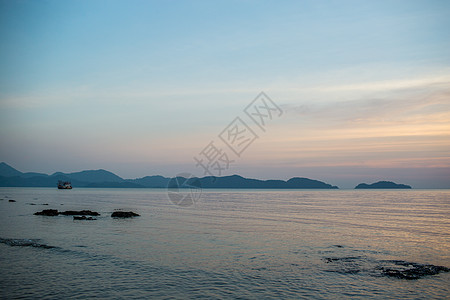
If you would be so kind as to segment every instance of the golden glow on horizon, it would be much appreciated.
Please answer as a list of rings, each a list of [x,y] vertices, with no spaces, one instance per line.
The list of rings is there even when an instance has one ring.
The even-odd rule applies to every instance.
[[[380,96],[372,95],[375,100],[347,101],[331,103],[329,105],[285,106],[286,112],[284,123],[270,128],[272,132],[262,138],[245,158],[256,163],[265,161],[268,157],[279,164],[300,167],[364,166],[374,168],[450,168],[450,84],[441,85],[422,86],[425,81],[417,81],[421,86],[410,86],[411,90],[402,90]]]

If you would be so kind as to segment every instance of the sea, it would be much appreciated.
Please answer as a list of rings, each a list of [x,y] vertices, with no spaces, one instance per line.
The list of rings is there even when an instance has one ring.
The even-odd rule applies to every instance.
[[[450,299],[450,271],[409,280],[384,274],[388,268],[409,268],[420,265],[450,266],[450,190],[288,190],[218,189],[204,190],[191,206],[180,206],[171,201],[165,189],[121,189],[75,188],[71,190],[59,190],[52,188],[0,188],[0,299],[195,299]],[[44,209],[71,210],[91,210],[101,213],[95,220],[74,220],[72,216],[41,216],[33,214]],[[111,213],[117,210],[133,211],[141,216],[127,219],[112,218]]]

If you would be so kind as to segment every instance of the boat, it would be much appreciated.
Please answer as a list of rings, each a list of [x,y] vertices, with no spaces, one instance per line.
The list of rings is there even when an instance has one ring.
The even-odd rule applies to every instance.
[[[58,180],[58,186],[57,184],[58,189],[72,189],[71,182],[67,181]]]

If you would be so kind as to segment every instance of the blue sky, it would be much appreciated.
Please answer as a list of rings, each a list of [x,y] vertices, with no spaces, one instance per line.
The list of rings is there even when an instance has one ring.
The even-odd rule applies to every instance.
[[[192,159],[232,121],[261,91],[265,91],[284,111],[283,116],[271,123],[266,132],[233,164],[228,173],[260,178],[312,177],[345,187],[351,187],[362,181],[386,179],[408,183],[418,187],[450,187],[450,93],[450,3],[445,1],[0,1],[0,140],[0,159],[23,171],[51,172],[103,168],[128,178],[156,174],[172,176],[180,172],[201,173]]]

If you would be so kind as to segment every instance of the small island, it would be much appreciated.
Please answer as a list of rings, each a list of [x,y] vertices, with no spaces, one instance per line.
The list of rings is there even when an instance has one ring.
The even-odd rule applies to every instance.
[[[355,189],[411,189],[412,187],[408,185],[402,184],[397,184],[393,182],[389,181],[381,181],[371,184],[361,183],[356,186]]]

